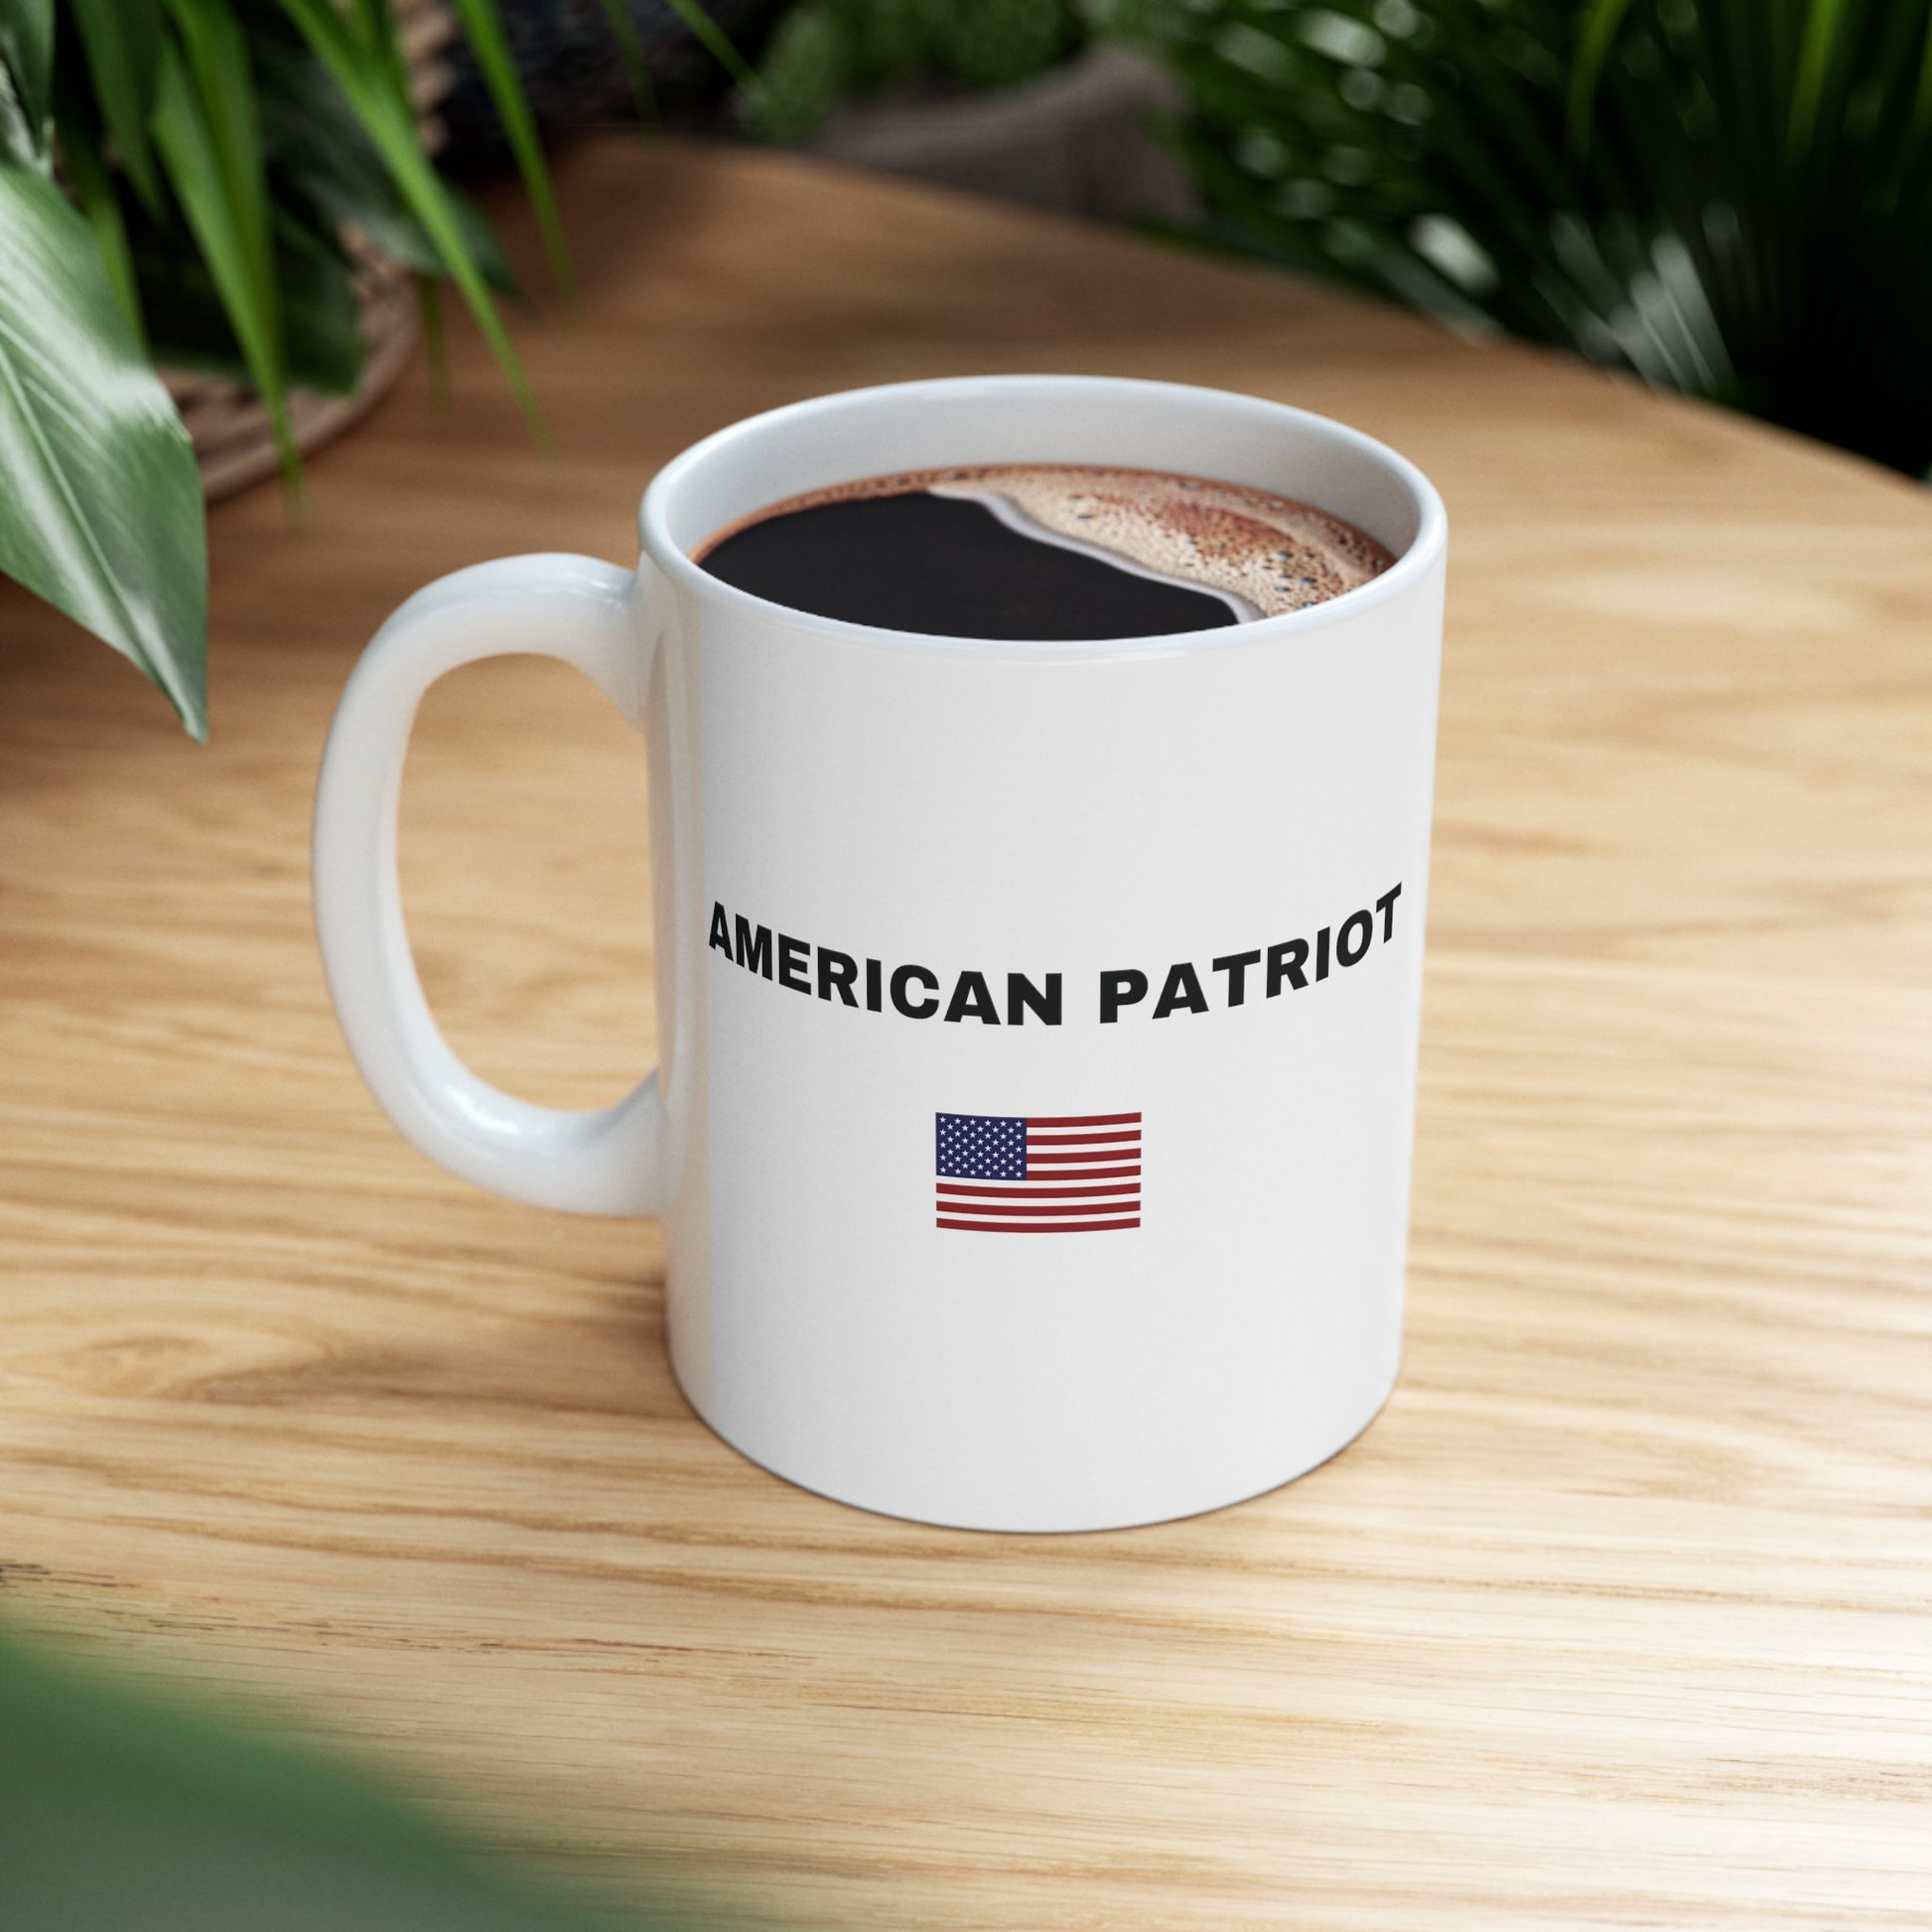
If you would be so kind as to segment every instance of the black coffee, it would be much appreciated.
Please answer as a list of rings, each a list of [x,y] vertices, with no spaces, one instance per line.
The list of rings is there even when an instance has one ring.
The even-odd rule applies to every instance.
[[[1326,601],[1386,569],[1390,554],[1353,527],[1309,506],[1257,489],[1168,474],[1078,466],[1013,465],[950,469],[869,479],[782,501],[716,534],[693,554],[709,574],[776,604],[833,619],[910,632],[1007,640],[1079,641],[1169,634],[1231,624]]]

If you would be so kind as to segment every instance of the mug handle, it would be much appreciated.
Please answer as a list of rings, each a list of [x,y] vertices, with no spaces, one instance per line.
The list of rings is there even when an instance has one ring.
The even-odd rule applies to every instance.
[[[654,1071],[619,1104],[593,1112],[558,1110],[522,1101],[478,1078],[449,1048],[432,1016],[408,944],[397,871],[397,819],[404,755],[418,704],[431,683],[459,665],[495,655],[533,653],[556,657],[586,673],[633,724],[640,724],[656,631],[639,611],[640,575],[592,558],[554,553],[499,560],[450,574],[410,598],[377,631],[348,680],[328,739],[319,778],[313,838],[314,912],[327,980],[350,1051],[377,1101],[409,1142],[458,1176],[516,1200],[586,1214],[652,1215],[662,1207],[663,1108]]]

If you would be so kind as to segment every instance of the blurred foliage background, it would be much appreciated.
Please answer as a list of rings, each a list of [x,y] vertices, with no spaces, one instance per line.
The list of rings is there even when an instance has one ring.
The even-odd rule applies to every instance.
[[[739,49],[758,46],[786,9],[783,0],[492,0],[509,58],[544,145],[554,148],[585,127],[632,122],[686,129],[707,124],[727,88],[750,78]],[[458,178],[485,176],[511,166],[516,156],[486,69],[474,42],[453,46],[448,57],[453,85],[436,109],[449,137],[438,163]]]
[[[1755,414],[1920,477],[1932,462],[1932,5],[1924,0],[1099,0],[1103,26],[1149,49],[1181,79],[1190,104],[1173,132],[1205,209],[1190,233],[1202,244],[1355,285],[1469,328],[1524,336]]]
[[[9,1932],[725,1932],[716,1909],[662,1896],[602,1908],[480,1855],[447,1826],[345,1761],[279,1739],[259,1722],[215,1710],[0,1630],[0,1924]]]
[[[259,396],[286,476],[298,474],[289,407],[292,389],[345,393],[357,383],[364,355],[354,284],[358,244],[418,275],[429,314],[445,281],[459,293],[533,422],[537,416],[498,306],[509,277],[485,222],[430,163],[412,93],[412,75],[393,0],[0,0],[0,575],[15,578],[130,658],[169,698],[192,735],[206,735],[206,552],[196,457],[155,363],[242,376]],[[494,0],[452,0],[538,213],[556,274],[567,283],[570,263],[534,125],[505,47]]]
[[[1027,87],[1030,119],[986,115],[980,140],[1007,144],[1003,170],[972,171],[955,114],[938,178],[991,184],[1030,200],[1021,172],[1112,177],[1126,150],[1087,89],[1035,87],[1040,77],[1136,50],[1179,90],[1161,132],[1186,169],[1197,212],[1165,228],[1195,245],[1349,284],[1470,330],[1523,336],[1831,442],[1919,478],[1932,458],[1932,0],[0,0],[0,567],[139,663],[199,735],[204,729],[205,563],[196,466],[151,363],[244,374],[260,393],[290,474],[289,393],[348,389],[364,362],[352,287],[358,246],[417,274],[433,321],[438,287],[453,287],[535,420],[499,305],[509,279],[485,224],[424,152],[399,21],[439,10],[462,27],[449,119],[459,172],[517,165],[566,290],[571,269],[542,150],[586,121],[669,110],[687,128],[809,144],[841,105],[886,100],[912,111]],[[905,167],[918,141],[901,126],[873,160]],[[1110,112],[1132,130],[1152,92],[1127,86]]]
[[[759,139],[791,143],[811,136],[842,100],[950,89],[969,93],[1013,86],[1048,70],[1085,42],[1085,20],[1076,0],[804,0],[781,17],[758,64],[759,90],[745,100],[745,123]]]
[[[1172,75],[1184,103],[1161,131],[1188,173],[1200,213],[1166,230],[1200,246],[1348,284],[1473,332],[1523,336],[1836,444],[1919,478],[1932,464],[1932,0],[732,0],[731,22],[758,72],[758,89],[740,91],[737,122],[760,140],[807,144],[840,104],[949,99],[1026,83],[1101,42],[1135,48]],[[524,10],[579,10],[604,0],[508,0]]]

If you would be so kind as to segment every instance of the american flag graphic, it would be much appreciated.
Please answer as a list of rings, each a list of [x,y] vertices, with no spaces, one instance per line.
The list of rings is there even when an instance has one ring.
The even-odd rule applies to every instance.
[[[982,1232],[1035,1233],[1099,1231],[1140,1227],[1142,1114],[1133,1112],[1069,1117],[1015,1117],[941,1113],[936,1114],[936,1212],[938,1228]]]

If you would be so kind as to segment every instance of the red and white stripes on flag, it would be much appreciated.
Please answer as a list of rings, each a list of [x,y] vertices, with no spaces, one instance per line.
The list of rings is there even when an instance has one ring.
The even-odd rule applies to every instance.
[[[1015,1117],[942,1114],[936,1116],[936,1225],[944,1230],[1014,1233],[1084,1232],[1139,1228],[1141,1223],[1142,1116],[1138,1111],[1095,1115]]]

